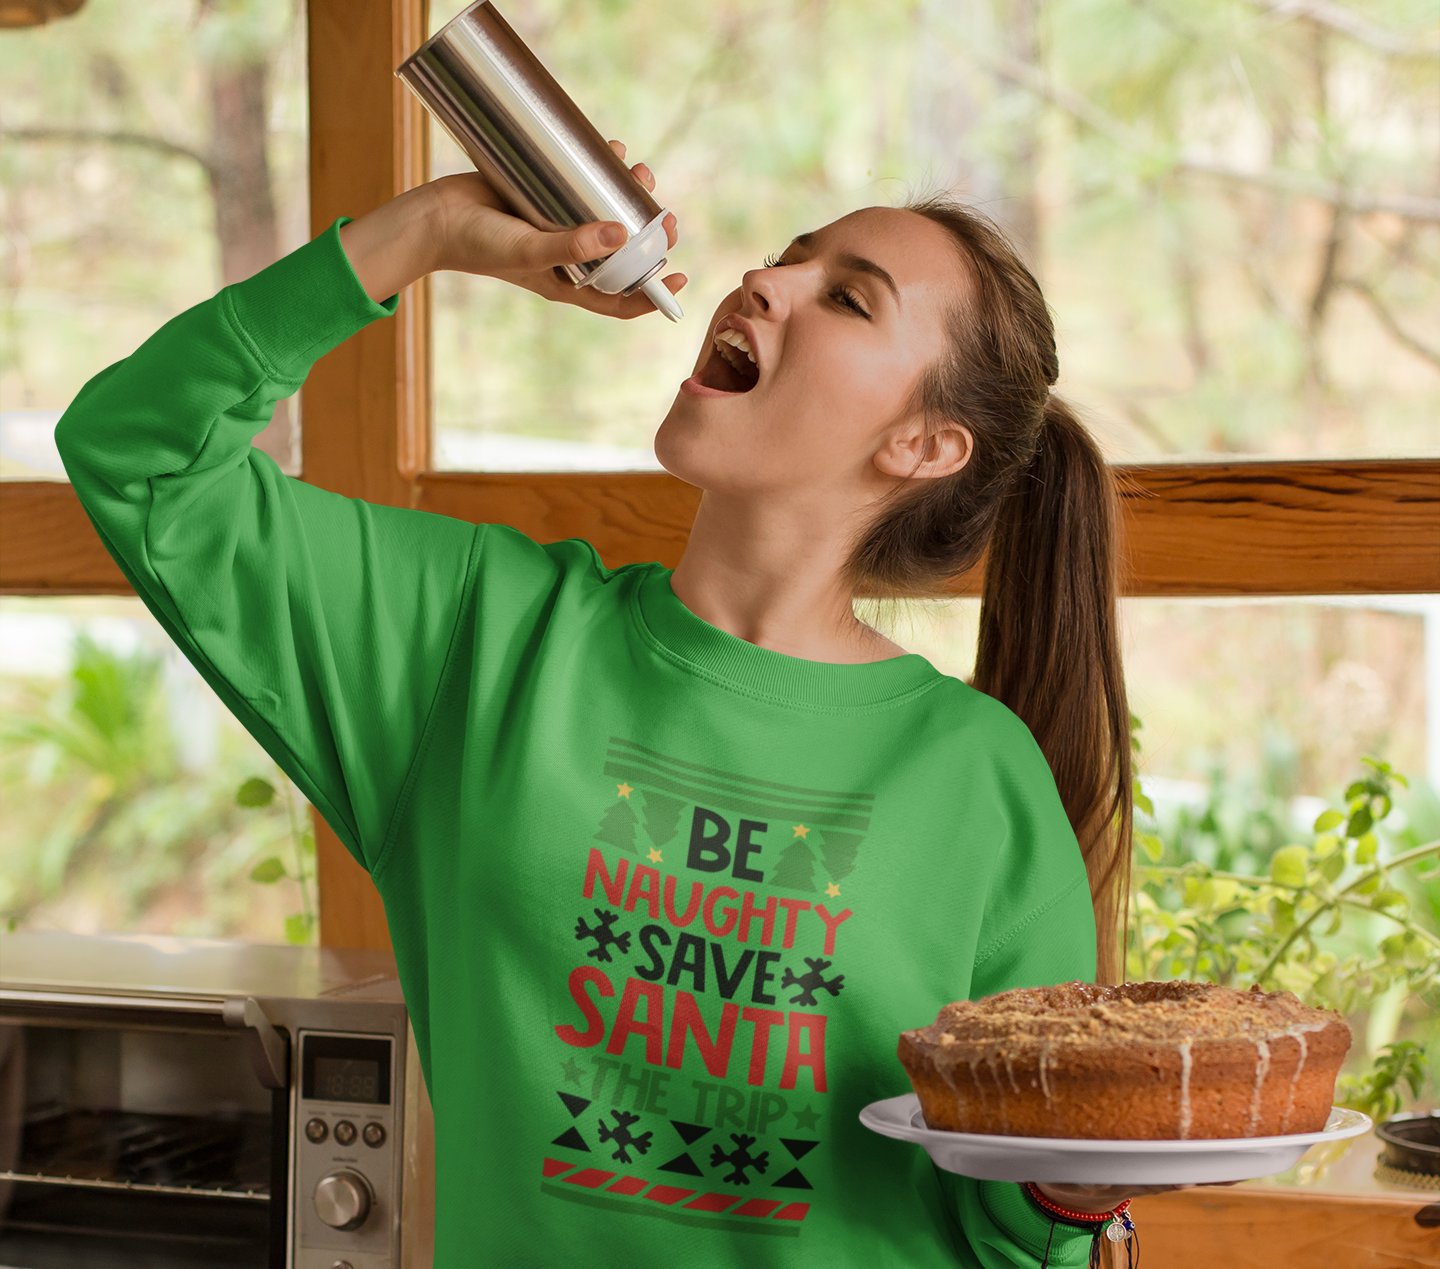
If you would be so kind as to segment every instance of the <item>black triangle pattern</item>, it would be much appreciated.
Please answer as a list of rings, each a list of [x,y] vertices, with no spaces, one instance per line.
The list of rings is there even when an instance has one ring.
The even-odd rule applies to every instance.
[[[805,1156],[812,1149],[819,1144],[818,1140],[812,1140],[780,1138],[781,1142],[789,1151],[794,1159],[799,1160]]]
[[[578,1118],[583,1111],[591,1104],[591,1100],[563,1091],[558,1091],[558,1095],[563,1101],[573,1118]]]
[[[692,1144],[711,1130],[709,1126],[692,1124],[680,1121],[671,1121],[676,1130],[687,1145]]]
[[[774,1182],[774,1186],[787,1188],[808,1189],[813,1188],[797,1167]]]
[[[703,1176],[703,1171],[688,1153],[683,1153],[666,1163],[660,1165],[660,1170],[669,1171],[694,1176]]]
[[[581,1136],[577,1128],[573,1125],[555,1139],[552,1144],[589,1152],[589,1147]]]

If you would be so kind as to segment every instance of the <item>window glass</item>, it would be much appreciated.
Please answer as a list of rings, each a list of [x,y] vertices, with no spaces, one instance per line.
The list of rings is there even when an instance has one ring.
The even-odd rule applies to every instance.
[[[53,440],[54,424],[86,381],[130,353],[167,320],[309,240],[307,104],[304,7],[302,0],[219,2],[212,0],[91,0],[42,25],[0,27],[0,83],[5,84],[0,149],[0,296],[0,479],[66,480]],[[281,402],[257,442],[292,476],[300,473],[298,396]],[[55,6],[7,6],[7,15]]]
[[[232,716],[136,597],[0,598],[0,917],[28,928],[246,939],[258,942],[315,942],[314,856],[310,806],[275,763]]]
[[[1431,595],[1267,597],[1263,598],[1127,598],[1122,601],[1120,629],[1130,708],[1141,720],[1141,778],[1154,797],[1198,797],[1217,772],[1236,787],[1266,786],[1282,797],[1332,797],[1353,779],[1362,753],[1388,760],[1412,780],[1440,788],[1440,597]],[[911,651],[921,652],[945,673],[967,679],[973,672],[980,602],[966,599],[855,601],[856,613]]]
[[[1043,5],[954,4],[933,0],[870,4],[753,0],[687,8],[683,23],[646,0],[577,7],[565,0],[500,5],[505,17],[601,132],[655,171],[658,201],[678,216],[680,239],[666,270],[688,274],[678,325],[656,314],[618,322],[486,278],[441,272],[433,289],[434,464],[442,470],[658,470],[652,443],[721,310],[738,307],[743,276],[798,235],[853,211],[944,190],[991,217],[1013,238],[1041,285],[1056,324],[1061,394],[1084,412],[1113,462],[1195,461],[1220,457],[1335,458],[1439,455],[1435,267],[1425,180],[1440,151],[1432,59],[1391,57],[1391,48],[1434,46],[1434,12],[1391,5],[1382,20],[1316,25],[1297,13],[1223,5],[1137,5],[1128,0],[1054,0]],[[433,175],[474,169],[452,139],[431,120]],[[454,0],[431,5],[431,33],[464,7]]]

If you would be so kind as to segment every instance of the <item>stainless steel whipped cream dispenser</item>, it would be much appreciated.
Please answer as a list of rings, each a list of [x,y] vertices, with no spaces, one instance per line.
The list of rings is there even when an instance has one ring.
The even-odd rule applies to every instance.
[[[607,258],[559,267],[572,282],[612,294],[642,291],[674,322],[684,313],[661,279],[668,244],[663,222],[666,213],[488,0],[476,0],[410,55],[395,71],[441,123],[518,217],[543,230],[570,229],[585,223],[609,219],[623,224],[631,237]]]

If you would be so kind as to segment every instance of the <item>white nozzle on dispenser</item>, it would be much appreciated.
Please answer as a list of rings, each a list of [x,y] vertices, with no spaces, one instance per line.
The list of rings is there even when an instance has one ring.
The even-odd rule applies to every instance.
[[[668,212],[664,208],[654,219],[590,272],[582,284],[607,294],[643,292],[657,308],[673,322],[678,322],[683,315],[680,305],[661,279],[660,272],[666,265],[667,237],[663,222]],[[637,278],[646,277],[648,271],[650,276],[636,287]]]
[[[659,311],[663,313],[673,322],[678,322],[683,315],[683,311],[674,295],[665,285],[662,279],[657,276],[645,283],[642,289]]]

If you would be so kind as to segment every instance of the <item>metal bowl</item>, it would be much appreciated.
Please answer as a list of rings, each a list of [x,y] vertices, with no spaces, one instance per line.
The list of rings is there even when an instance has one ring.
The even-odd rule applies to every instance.
[[[1376,1134],[1385,1144],[1378,1162],[1394,1168],[1431,1176],[1440,1176],[1440,1112],[1400,1114],[1380,1123],[1375,1128]]]

